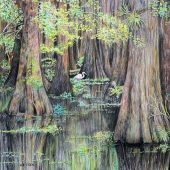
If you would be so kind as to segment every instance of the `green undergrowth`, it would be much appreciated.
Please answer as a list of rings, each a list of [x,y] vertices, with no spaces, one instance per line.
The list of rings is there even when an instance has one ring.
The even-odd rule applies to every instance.
[[[19,129],[11,130],[3,130],[2,133],[50,133],[52,134],[57,133],[61,133],[65,130],[56,126],[58,125],[54,124],[56,125],[51,125],[44,127],[39,127],[25,126]]]

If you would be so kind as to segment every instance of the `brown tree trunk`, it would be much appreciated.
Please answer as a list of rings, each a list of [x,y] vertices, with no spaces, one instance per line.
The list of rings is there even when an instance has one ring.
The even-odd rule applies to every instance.
[[[18,115],[21,113],[25,114],[25,117],[27,121],[27,126],[30,127],[34,126],[35,127],[43,127],[48,125],[50,121],[48,116],[53,112],[52,107],[45,90],[43,85],[41,72],[40,67],[39,43],[39,32],[38,23],[33,22],[31,19],[37,15],[38,8],[38,4],[33,2],[31,0],[27,0],[19,4],[24,12],[24,23],[22,31],[21,47],[20,56],[19,66],[16,85],[14,93],[11,101],[9,107],[9,115]],[[26,143],[26,149],[21,149],[25,147],[24,146],[20,148],[20,152],[26,153],[27,155],[24,166],[27,166],[27,170],[33,168],[26,165],[32,162],[34,153],[37,151],[41,152],[43,147],[46,135],[42,134],[38,134],[34,136],[34,135],[30,133],[26,133],[25,137]],[[40,117],[35,123],[31,118],[36,115]],[[32,78],[34,79],[33,84],[30,84],[28,80]],[[15,128],[19,128],[17,124],[15,124]],[[40,165],[37,165],[37,169],[39,169]],[[46,118],[42,117],[46,114]],[[11,121],[11,128],[13,124]],[[17,148],[13,148],[14,150]]]
[[[170,44],[170,38],[169,40],[170,34],[170,29],[169,25],[165,24],[170,21],[168,20],[162,20],[160,23],[162,34],[161,33],[160,45],[160,49],[161,67],[161,77],[163,98],[164,98],[165,104],[166,107],[168,112],[170,113],[170,73],[170,50],[169,52]]]
[[[45,46],[50,47],[54,47],[54,43],[51,39],[50,41],[48,38],[47,39],[43,33],[40,33],[40,44],[45,44]],[[49,81],[45,75],[45,70],[46,68],[43,69],[42,67],[42,77],[44,85],[46,91],[48,92],[49,89],[51,85],[51,81]],[[51,58],[51,59],[55,57],[55,53],[51,52],[47,52],[43,54],[41,54],[41,59],[47,58]],[[50,0],[50,1],[53,6],[55,5],[54,0]],[[48,0],[43,0],[43,2],[45,2]],[[53,69],[52,67],[51,69]]]
[[[90,24],[92,23],[85,23],[91,27],[92,31],[90,32],[83,33],[83,39],[81,42],[81,49],[80,49],[82,56],[84,56],[85,57],[83,67],[82,65],[81,72],[84,71],[87,73],[87,78],[95,79],[98,78],[105,78],[109,75],[107,75],[109,69],[108,67],[106,71],[105,65],[110,67],[108,63],[108,55],[107,51],[105,54],[102,50],[104,49],[105,51],[107,48],[105,45],[101,48],[104,43],[102,45],[102,42],[96,39],[91,39],[91,37],[95,34],[97,30]],[[89,7],[85,8],[85,12],[95,14],[100,11],[98,11],[92,6],[93,7]],[[94,14],[94,20],[96,19]],[[105,11],[105,9],[102,10]]]
[[[50,93],[57,95],[62,94],[60,93],[68,92],[70,91],[69,74],[69,60],[68,49],[66,49],[65,51],[64,49],[63,55],[59,55],[57,56],[57,60],[56,73],[54,78],[51,84],[51,86],[49,90],[49,94]],[[67,37],[62,35],[58,35],[57,44],[66,45],[67,45]],[[58,2],[58,8],[66,9],[66,7],[63,2]],[[68,28],[64,28],[62,29],[66,29]]]
[[[21,49],[19,67],[17,79],[16,88],[13,95],[13,99],[11,101],[9,109],[9,114],[16,114],[20,112],[23,112],[30,115],[34,114],[34,108],[36,112],[36,114],[41,115],[44,113],[48,114],[52,112],[52,108],[45,91],[43,86],[41,72],[40,68],[39,45],[39,33],[38,24],[31,21],[32,17],[36,16],[36,11],[38,7],[38,5],[34,3],[31,2],[33,1],[27,1],[29,2],[25,2],[25,7],[24,20],[24,24],[22,32]],[[37,90],[34,86],[27,83],[28,80],[31,76],[37,78],[40,85]],[[43,100],[45,102],[42,102],[42,98]],[[34,8],[34,11],[31,9]],[[34,66],[33,64],[34,61]]]
[[[128,69],[127,72],[126,79],[122,96],[121,105],[117,123],[115,130],[114,139],[119,140],[123,142],[134,143],[141,143],[139,142],[149,143],[153,141],[157,142],[161,141],[161,135],[159,132],[160,129],[165,128],[165,129],[169,128],[169,122],[167,118],[163,104],[162,96],[161,92],[160,75],[160,70],[159,47],[159,33],[158,18],[152,16],[148,10],[142,16],[145,20],[145,25],[138,31],[134,31],[134,36],[136,36],[144,38],[146,46],[144,49],[138,49],[133,45],[132,41],[130,42],[129,51]],[[135,10],[146,6],[142,5],[148,3],[148,1],[144,0],[141,2],[137,1],[131,4],[132,6],[134,5]]]

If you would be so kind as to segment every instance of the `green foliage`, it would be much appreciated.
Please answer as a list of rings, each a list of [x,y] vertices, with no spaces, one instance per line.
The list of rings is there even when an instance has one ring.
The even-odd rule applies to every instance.
[[[11,68],[10,64],[5,60],[2,60],[1,64],[1,68],[4,70],[10,70],[10,66]]]
[[[151,2],[150,1],[149,6],[151,10],[151,14],[152,12],[153,16],[158,16],[162,17],[167,18],[170,16],[170,12],[168,11],[170,11],[170,7],[169,2],[165,2],[164,0],[158,0],[156,1]]]
[[[17,9],[19,8],[15,5],[15,1],[13,0],[1,0],[0,3],[0,16],[1,20],[3,20],[7,22],[7,24],[3,31],[0,35],[0,45],[5,45],[6,49],[6,53],[12,51],[14,45],[14,41],[15,37],[19,31],[20,30],[16,30],[16,26],[19,25],[20,21],[21,23],[23,19],[23,17],[21,9]],[[20,28],[21,30],[21,27]]]
[[[166,153],[169,149],[170,151],[170,148],[168,144],[160,144],[158,148],[160,150],[164,153]]]
[[[45,68],[49,68],[54,67],[56,63],[56,59],[50,58],[45,58],[41,60],[42,64],[42,67]]]
[[[76,65],[80,68],[82,67],[84,60],[84,56],[82,57],[80,57],[79,60],[78,60]]]
[[[118,11],[118,16],[121,16],[130,14],[130,12],[127,4],[126,3],[122,3],[121,5],[121,9],[122,10]]]
[[[45,77],[50,81],[52,81],[55,75],[55,70],[53,69],[45,69]]]
[[[42,82],[40,78],[35,76],[31,76],[27,78],[26,81],[27,85],[29,85],[34,89],[36,90],[40,88],[41,86],[42,88]]]
[[[89,0],[87,1],[81,6],[78,1],[72,0],[67,1],[59,1],[64,3],[63,7],[57,9],[49,2],[40,2],[39,16],[33,18],[33,22],[38,22],[41,30],[45,33],[46,38],[54,42],[57,36],[59,35],[66,39],[66,42],[63,44],[59,44],[55,47],[49,47],[44,44],[41,45],[41,52],[45,53],[46,52],[55,52],[62,55],[64,50],[73,45],[74,41],[82,38],[79,34],[80,31],[91,32],[93,36],[92,35],[92,39],[95,38],[102,40],[106,42],[110,45],[117,42],[122,41],[126,41],[129,37],[129,32],[128,27],[115,17],[106,14],[99,11],[101,7],[98,2],[99,1]],[[85,8],[91,8],[92,10],[97,12],[85,12]],[[69,8],[66,8],[68,4]]]
[[[90,152],[88,151],[90,151],[88,147],[83,146],[81,147],[77,150],[77,153],[81,154],[79,155],[84,155],[88,153]]]
[[[70,79],[72,85],[73,93],[75,96],[80,95],[82,95],[83,98],[90,98],[88,99],[92,98],[91,94],[89,93],[88,86],[91,85],[95,85],[108,84],[110,80],[107,78],[103,78],[105,79],[86,79],[79,81],[78,81],[74,79]]]
[[[30,76],[26,78],[26,84],[31,86],[34,90],[36,90],[41,87],[42,87],[42,81],[40,77],[34,76],[35,71],[36,73],[37,65],[37,61],[35,59],[31,59],[30,63],[28,67],[28,72]]]
[[[64,129],[60,129],[56,126],[58,125],[50,125],[46,127],[38,127],[26,126],[19,129],[13,130],[8,130],[10,131],[6,130],[2,131],[4,133],[30,133],[28,132],[33,133],[51,133],[53,134],[57,132],[58,133],[62,132],[63,130]]]
[[[45,58],[41,60],[42,65],[41,65],[44,70],[45,76],[46,77],[48,81],[52,81],[55,75],[55,68],[56,60],[52,58]]]
[[[93,37],[95,37],[100,40],[102,40],[109,44],[109,45],[113,45],[112,44],[120,41],[121,40],[125,42],[128,40],[129,36],[129,31],[127,26],[122,24],[121,22],[118,26],[117,24],[117,29],[113,28],[114,29],[101,28],[97,30],[97,34]]]
[[[67,43],[65,44],[58,44],[58,46],[54,47],[48,47],[43,44],[42,46],[41,44],[41,51],[44,52],[57,52],[58,54],[62,54],[64,49],[65,49],[69,48],[67,47],[73,44],[74,38],[75,40],[77,36],[76,32],[78,32],[78,27],[77,23],[74,22],[69,19],[69,15],[73,15],[72,11],[75,6],[75,5],[71,6],[70,6],[69,10],[68,10],[61,8],[60,8],[56,10],[55,6],[54,6],[49,2],[41,2],[40,7],[39,14],[40,15],[33,19],[33,20],[40,23],[38,24],[44,33],[47,39],[54,41],[55,41],[57,36],[60,35],[67,38]],[[76,7],[78,7],[78,5],[77,4]],[[70,31],[68,30],[72,30],[72,32]]]
[[[53,165],[56,164],[64,164],[71,165],[73,163],[71,161],[67,161],[65,162],[50,162],[49,164]]]
[[[122,10],[118,11],[118,16],[124,16],[125,18],[123,21],[124,25],[125,24],[132,29],[137,29],[141,27],[141,25],[145,24],[144,23],[143,19],[140,17],[140,13],[139,11],[135,11],[131,12],[129,9],[128,5],[124,3],[122,3],[121,5],[121,9]]]
[[[28,70],[29,74],[35,73],[37,65],[37,61],[35,59],[31,59],[30,63],[28,67]]]
[[[21,15],[22,13],[23,12],[19,9],[18,8],[15,4],[15,1],[13,0],[1,0],[0,5],[0,18],[4,19],[3,20],[8,22],[9,23],[16,25],[16,23],[18,23],[22,20],[23,16]]]
[[[158,131],[159,139],[164,142],[168,142],[169,139],[168,132],[165,128],[159,127],[158,126]]]
[[[111,81],[107,78],[102,78],[104,79],[84,79],[82,83],[85,85],[95,85],[106,84],[110,82]]]
[[[123,87],[124,86],[118,86],[114,80],[113,82],[113,86],[115,87],[110,88],[110,96],[116,95],[116,96],[118,99],[121,93],[122,95]]]
[[[7,74],[3,75],[4,74],[0,75],[0,86],[3,86],[8,77],[8,75]]]
[[[86,88],[83,82],[84,81],[81,81],[71,80],[73,86],[72,90],[73,88],[73,94],[78,95],[80,95],[86,92],[87,92]]]
[[[9,34],[11,35],[7,34],[0,34],[0,46],[6,45],[5,46],[5,53],[11,52],[13,50],[14,44],[15,34]]]
[[[72,99],[72,97],[71,93],[63,92],[65,93],[60,94],[60,97],[63,99]]]
[[[130,36],[128,27],[119,20],[116,18],[112,16],[104,14],[105,13],[99,13],[99,20],[101,20],[104,24],[104,26],[98,27],[97,32],[92,38],[97,38],[97,39],[105,41],[107,44],[112,45],[114,43],[120,42],[121,41],[125,42],[129,39],[129,35]]]
[[[93,137],[96,139],[105,142],[103,141],[109,142],[113,142],[113,132],[107,131],[100,131],[96,133],[95,133]]]
[[[55,104],[57,105],[53,105],[53,112],[56,114],[62,115],[63,114],[66,112],[64,108],[59,104]]]
[[[80,100],[78,106],[81,107],[86,107],[87,106],[86,103],[85,103],[81,101]]]
[[[144,48],[145,46],[144,40],[145,39],[141,38],[135,37],[137,38],[133,38],[133,41],[136,47],[139,48]]]
[[[5,92],[12,92],[13,90],[13,88],[12,87],[8,87],[6,88],[0,87],[0,93]],[[0,85],[1,87],[1,83],[0,81]],[[2,85],[4,85],[3,83]]]
[[[128,17],[124,20],[125,24],[126,24],[130,27],[136,29],[140,28],[143,23],[144,25],[144,21],[143,20],[137,12],[132,12],[134,13],[130,13]]]

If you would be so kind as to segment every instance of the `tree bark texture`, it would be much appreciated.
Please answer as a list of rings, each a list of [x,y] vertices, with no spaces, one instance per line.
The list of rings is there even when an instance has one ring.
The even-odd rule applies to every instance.
[[[21,46],[20,57],[19,67],[18,71],[16,87],[10,105],[9,110],[9,114],[16,114],[19,112],[25,113],[30,115],[34,114],[35,110],[38,115],[47,114],[48,114],[52,112],[52,108],[48,98],[44,89],[42,81],[42,77],[40,67],[39,43],[39,33],[38,24],[31,21],[31,20],[35,15],[36,17],[38,7],[36,3],[36,5],[30,1],[26,1],[24,5],[25,5],[24,12],[25,10],[24,17],[24,24],[22,32]],[[36,90],[34,90],[34,87],[27,83],[27,79],[28,79],[32,76],[38,78],[39,82],[42,86]],[[34,62],[34,67],[32,63],[32,62]]]
[[[169,121],[166,114],[163,104],[160,77],[160,60],[159,51],[160,43],[158,18],[152,16],[148,10],[141,15],[145,20],[145,25],[142,26],[138,31],[134,31],[133,34],[136,37],[142,37],[145,41],[146,47],[142,49],[136,48],[130,40],[129,49],[129,53],[128,66],[124,88],[122,96],[121,105],[116,128],[115,129],[114,139],[130,143],[141,143],[139,142],[149,143],[153,141],[157,142],[161,141],[159,130],[163,128],[168,129],[169,127]],[[137,10],[141,8],[145,8],[149,1],[144,0],[142,1],[133,1],[133,3],[129,1],[133,10]]]
[[[36,16],[38,8],[38,3],[36,3],[31,0],[27,0],[18,2],[24,12],[24,22],[22,32],[21,47],[20,54],[20,58],[17,79],[16,86],[13,95],[12,99],[9,106],[9,115],[17,115],[24,114],[26,121],[27,119],[26,127],[42,127],[47,126],[50,122],[49,114],[53,112],[51,104],[48,98],[42,82],[42,76],[40,66],[39,42],[39,32],[38,23],[32,22],[32,18]],[[34,135],[31,133],[26,133],[23,140],[27,147],[21,146],[18,151],[27,155],[24,166],[28,170],[33,168],[28,166],[31,162],[33,160],[34,154],[37,151],[41,152],[43,147],[46,136],[45,134],[38,134]],[[18,129],[20,127],[18,123],[12,121],[10,124],[10,128]],[[31,84],[27,82],[31,77],[35,78],[34,83],[37,79],[38,87],[36,88],[36,84]],[[33,121],[32,119],[36,115],[40,118],[36,121]],[[18,152],[17,148],[13,143],[13,150]],[[37,169],[40,169],[40,164],[37,163]],[[16,135],[14,133],[13,138],[16,138]],[[47,117],[42,117],[45,115]],[[22,169],[22,165],[20,168]]]
[[[51,84],[51,86],[48,92],[56,95],[60,95],[61,93],[68,92],[70,91],[69,74],[69,62],[68,49],[66,49],[65,51],[64,49],[63,55],[58,55],[57,58],[57,64],[56,73],[54,78]],[[58,35],[57,42],[57,44],[61,44],[63,45],[67,44],[67,37],[66,37],[62,35]],[[57,6],[59,9],[61,8],[65,9],[67,7],[65,7],[63,2],[58,2]],[[66,27],[62,29],[67,29]]]
[[[170,101],[170,73],[169,75],[170,69],[170,49],[169,51],[170,45],[170,39],[169,41],[170,33],[170,27],[165,23],[170,21],[168,20],[170,19],[165,19],[167,20],[161,20],[160,22],[161,32],[160,47],[161,71],[162,92],[164,100],[164,103],[167,109],[167,113],[169,113],[170,111],[170,105],[169,107]]]

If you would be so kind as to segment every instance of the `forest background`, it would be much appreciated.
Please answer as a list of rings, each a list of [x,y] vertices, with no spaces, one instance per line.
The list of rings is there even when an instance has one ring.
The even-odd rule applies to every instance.
[[[0,0],[0,7],[0,85],[1,98],[0,105],[0,111],[10,116],[23,115],[28,118],[38,115],[43,117],[35,126],[47,127],[50,123],[50,119],[45,117],[46,121],[44,121],[43,115],[51,115],[54,111],[49,96],[75,95],[84,90],[84,85],[69,78],[78,73],[83,71],[87,73],[87,81],[108,81],[109,85],[105,90],[103,97],[105,102],[120,105],[118,111],[118,117],[113,136],[114,140],[133,144],[137,143],[168,142],[170,133],[169,117],[170,107],[170,84],[169,80],[170,74],[170,29],[169,25],[170,9],[170,3],[163,0],[156,1],[146,0],[137,1],[131,0],[89,0],[85,1],[81,0],[27,0],[23,1],[15,0]],[[46,136],[41,136],[42,140],[41,151]],[[33,125],[35,121],[30,121],[28,125]]]

